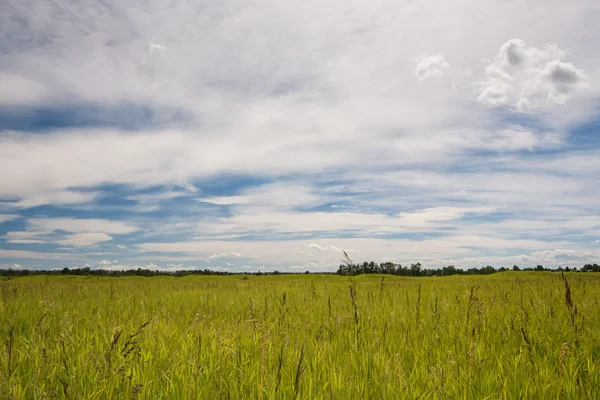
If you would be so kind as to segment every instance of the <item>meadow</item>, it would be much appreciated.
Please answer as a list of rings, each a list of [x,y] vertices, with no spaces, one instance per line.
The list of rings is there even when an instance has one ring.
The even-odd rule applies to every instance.
[[[415,278],[375,275],[352,277],[318,275],[244,276],[132,277],[110,278],[86,277],[27,277],[0,281],[0,399],[439,399],[600,399],[600,273],[568,273],[563,276],[557,273],[504,272],[492,275]]]

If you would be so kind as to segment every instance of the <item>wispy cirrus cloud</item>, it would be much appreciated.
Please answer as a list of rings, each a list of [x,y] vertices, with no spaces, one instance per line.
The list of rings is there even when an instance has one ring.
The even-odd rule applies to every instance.
[[[19,218],[19,216],[14,214],[0,214],[0,224],[9,221],[14,220]]]
[[[121,222],[103,219],[48,218],[29,218],[27,222],[25,231],[10,231],[5,233],[4,238],[8,243],[17,244],[38,244],[51,242],[62,246],[77,247],[83,247],[92,246],[98,243],[109,241],[114,238],[108,234],[117,235],[129,234],[139,230],[136,226]],[[59,232],[67,232],[70,234],[62,234]]]
[[[111,236],[104,233],[94,233],[89,232],[85,233],[81,233],[66,236],[64,239],[56,241],[56,243],[63,246],[76,247],[85,247],[92,246],[98,243],[103,242],[109,241],[113,239]]]

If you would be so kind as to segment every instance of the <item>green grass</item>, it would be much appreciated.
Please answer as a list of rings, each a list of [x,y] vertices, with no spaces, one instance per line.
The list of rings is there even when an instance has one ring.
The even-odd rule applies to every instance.
[[[521,399],[594,399],[600,397],[600,274],[567,274],[573,302],[565,301],[565,283],[557,273],[521,273],[434,278],[403,278],[388,276],[361,276],[352,279],[334,276],[250,276],[163,278],[34,277],[0,281],[0,399],[68,398],[73,399],[184,399],[301,398],[317,399],[398,398],[423,399]]]

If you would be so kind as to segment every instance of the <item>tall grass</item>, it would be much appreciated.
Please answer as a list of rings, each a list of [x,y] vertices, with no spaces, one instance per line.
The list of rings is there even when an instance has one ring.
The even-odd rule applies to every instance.
[[[432,278],[305,276],[221,277],[151,278],[37,277],[0,281],[0,399],[129,399],[256,398],[261,399],[438,398],[501,399],[536,398],[596,399],[600,397],[600,274],[580,274],[524,273],[483,276],[460,276]]]

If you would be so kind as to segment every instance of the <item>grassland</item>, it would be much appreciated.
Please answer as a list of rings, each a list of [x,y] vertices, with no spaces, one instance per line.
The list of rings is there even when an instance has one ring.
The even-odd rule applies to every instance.
[[[408,278],[372,276],[349,278],[311,275],[300,276],[148,278],[36,277],[0,281],[0,399],[68,398],[73,399],[219,399],[265,398],[356,399],[363,398],[460,399],[600,399],[600,274],[566,274],[571,292],[557,273],[506,273],[489,276],[458,276],[438,278]]]

